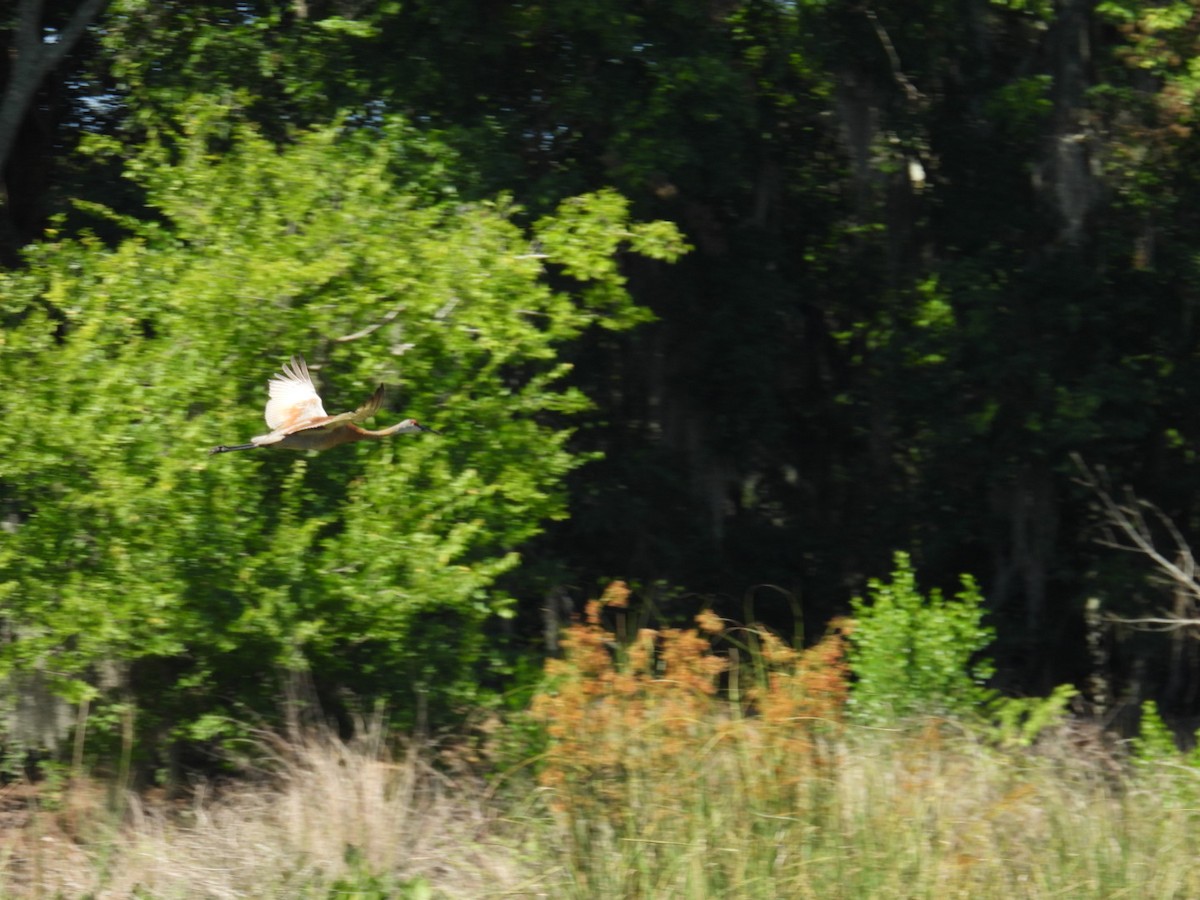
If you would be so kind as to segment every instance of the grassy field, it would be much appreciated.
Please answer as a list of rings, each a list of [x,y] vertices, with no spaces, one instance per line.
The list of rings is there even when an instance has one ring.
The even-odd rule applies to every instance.
[[[113,796],[99,784],[76,783],[54,798],[8,787],[0,848],[3,897],[553,897],[941,898],[1088,897],[1192,898],[1200,896],[1200,866],[1195,865],[1194,838],[1200,819],[1198,772],[1164,765],[1130,774],[1119,772],[1109,755],[1065,731],[1034,750],[998,751],[940,723],[904,733],[848,731],[787,768],[764,756],[760,722],[710,723],[720,740],[679,753],[672,768],[655,774],[627,765],[561,791],[536,785],[520,774],[494,792],[480,779],[429,765],[432,751],[392,757],[379,739],[347,745],[325,735],[279,750],[277,776],[216,791],[196,790],[186,803]]]
[[[844,622],[815,645],[798,652],[763,630],[731,630],[711,613],[701,613],[694,629],[606,631],[598,602],[566,635],[563,659],[551,660],[531,708],[466,736],[441,742],[387,739],[377,723],[349,744],[320,729],[290,739],[262,738],[253,770],[221,784],[194,783],[182,799],[125,792],[81,778],[62,785],[13,783],[0,790],[0,897],[91,898],[581,898],[930,898],[1200,898],[1194,839],[1200,827],[1200,757],[1179,755],[1160,721],[1132,755],[1090,724],[1040,712],[1035,729],[998,728],[984,716],[917,717],[888,727],[846,715],[851,683]],[[619,609],[625,595],[616,590],[603,601]]]

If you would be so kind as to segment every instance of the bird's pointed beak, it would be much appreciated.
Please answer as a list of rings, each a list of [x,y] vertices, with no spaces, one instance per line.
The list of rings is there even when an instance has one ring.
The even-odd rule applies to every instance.
[[[440,436],[442,435],[442,433],[430,427],[422,425],[418,425],[418,428],[423,432],[431,433]]]

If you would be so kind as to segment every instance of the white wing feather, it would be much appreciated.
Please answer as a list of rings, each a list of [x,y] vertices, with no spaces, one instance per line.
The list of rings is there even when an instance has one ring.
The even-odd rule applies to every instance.
[[[268,382],[269,398],[265,411],[265,419],[269,428],[274,431],[305,419],[327,415],[314,386],[304,359],[297,355],[282,367],[282,373],[274,375]]]

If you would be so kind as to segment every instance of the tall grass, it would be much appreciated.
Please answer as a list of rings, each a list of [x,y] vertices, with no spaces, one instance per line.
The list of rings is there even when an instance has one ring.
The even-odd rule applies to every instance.
[[[0,897],[178,898],[425,897],[434,883],[451,896],[485,896],[508,887],[518,891],[524,877],[510,846],[498,847],[490,839],[482,785],[463,775],[452,781],[429,765],[429,753],[412,750],[393,760],[377,729],[349,744],[323,731],[290,744],[273,742],[270,774],[214,791],[199,785],[185,804],[127,796],[119,805],[103,788],[84,782],[71,785],[60,798],[10,798],[9,819],[0,818]]]
[[[133,802],[119,819],[109,813],[106,791],[77,784],[56,807],[18,816],[10,805],[0,836],[0,896],[94,898],[398,897],[703,898],[1016,898],[1079,897],[1194,898],[1200,896],[1200,867],[1195,865],[1194,841],[1200,821],[1194,772],[1163,766],[1120,777],[1099,759],[1083,758],[1065,736],[1024,755],[983,746],[976,738],[936,722],[919,732],[850,731],[824,740],[819,757],[799,757],[789,783],[776,790],[781,770],[763,760],[764,730],[750,718],[714,721],[712,734],[651,772],[634,762],[577,783],[573,796],[595,799],[578,806],[564,803],[571,790],[540,788],[487,796],[471,778],[433,776],[420,760],[390,761],[364,744],[346,745],[326,736],[291,749],[291,767],[280,779],[212,794],[198,792],[183,809],[167,803]]]
[[[984,748],[966,737],[860,734],[839,740],[831,767],[808,774],[791,810],[766,812],[755,776],[748,777],[733,748],[680,760],[681,766],[660,776],[676,783],[674,800],[629,776],[620,815],[602,819],[560,819],[547,831],[565,868],[560,895],[578,897],[913,898],[1200,897],[1200,875],[1191,846],[1200,816],[1195,808],[1164,808],[1162,791],[1170,784],[1152,779],[1134,788],[1111,783],[1102,772],[1071,759],[1068,747],[1057,747],[1022,760]]]
[[[844,636],[849,622],[802,654],[760,629],[739,629],[730,635],[711,612],[700,615],[695,630],[642,631],[625,646],[602,625],[606,607],[624,603],[622,591],[609,591],[566,636],[564,659],[550,664],[547,690],[533,705],[552,737],[541,775],[551,819],[542,823],[546,844],[563,869],[558,895],[578,897],[913,898],[1116,897],[1121,896],[1200,897],[1200,871],[1187,847],[1200,818],[1195,789],[1200,769],[1142,768],[1136,778],[1126,778],[1111,753],[1064,729],[1031,751],[1001,746],[942,719],[901,728],[872,729],[843,722],[848,686]],[[733,650],[721,657],[714,652],[714,641]],[[735,701],[718,695],[718,678]]]
[[[1128,766],[1084,730],[1063,727],[1028,750],[993,741],[948,719],[932,719],[891,730],[843,722],[848,685],[843,627],[801,654],[760,628],[732,629],[707,612],[693,629],[641,630],[621,641],[601,623],[625,602],[616,587],[573,628],[530,713],[548,742],[535,759],[487,787],[476,774],[432,764],[433,748],[410,744],[392,747],[376,726],[350,744],[326,734],[266,745],[270,776],[244,780],[217,791],[198,788],[185,805],[128,797],[114,813],[113,796],[100,786],[79,782],[48,805],[44,793],[17,785],[0,797],[0,897],[182,898],[303,897],[793,898],[1200,898],[1200,866],[1194,865],[1194,837],[1200,824],[1200,769],[1144,755]],[[525,725],[504,734],[507,755]]]

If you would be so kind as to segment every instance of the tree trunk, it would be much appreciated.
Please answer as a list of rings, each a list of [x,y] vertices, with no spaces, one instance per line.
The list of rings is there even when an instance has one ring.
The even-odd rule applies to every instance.
[[[39,88],[48,74],[63,60],[104,6],[106,0],[84,0],[73,13],[66,27],[56,33],[56,40],[45,42],[40,34],[44,0],[19,0],[15,26],[9,50],[10,66],[8,82],[0,103],[0,173],[4,173],[10,160],[16,138]]]
[[[1084,101],[1088,84],[1087,70],[1091,56],[1090,25],[1087,0],[1063,0],[1055,28],[1056,38],[1052,45],[1054,85],[1052,93],[1054,108],[1054,123],[1045,167],[1054,206],[1061,217],[1060,235],[1065,243],[1074,245],[1081,241],[1087,216],[1097,200],[1098,186],[1092,170],[1090,154],[1091,137],[1084,123]]]

